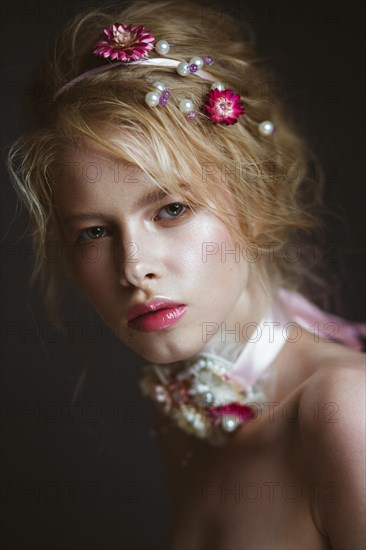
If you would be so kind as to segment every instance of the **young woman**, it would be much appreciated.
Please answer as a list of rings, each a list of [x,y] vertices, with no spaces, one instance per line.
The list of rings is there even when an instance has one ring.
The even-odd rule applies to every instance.
[[[365,536],[364,359],[360,337],[366,334],[365,326],[345,321],[318,309],[311,301],[317,279],[312,270],[318,251],[309,246],[308,236],[320,226],[314,213],[320,202],[319,182],[309,176],[310,154],[277,103],[256,92],[266,83],[267,73],[259,67],[248,32],[227,16],[223,26],[213,9],[203,18],[193,4],[169,1],[133,4],[120,13],[89,12],[71,21],[39,75],[37,99],[38,127],[14,143],[9,154],[10,171],[17,190],[31,217],[38,254],[34,276],[41,275],[48,301],[56,294],[57,282],[62,276],[78,287],[113,332],[148,363],[141,374],[141,390],[157,402],[157,422],[167,433],[162,442],[167,452],[176,522],[170,542],[170,549],[362,548]],[[43,254],[50,241],[63,247],[59,264],[48,265]]]

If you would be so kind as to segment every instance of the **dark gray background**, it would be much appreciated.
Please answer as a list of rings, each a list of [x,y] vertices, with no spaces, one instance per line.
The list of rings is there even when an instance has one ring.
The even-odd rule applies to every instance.
[[[3,428],[2,483],[2,544],[5,549],[99,550],[164,548],[170,521],[169,503],[160,452],[152,432],[151,403],[141,398],[136,382],[142,360],[123,346],[95,316],[76,301],[69,299],[67,321],[75,337],[68,342],[47,322],[35,292],[30,293],[27,283],[32,259],[25,216],[17,210],[15,196],[3,167],[1,184],[2,238],[2,424]],[[299,124],[303,125],[327,172],[327,206],[338,213],[342,222],[329,219],[329,262],[338,275],[336,292],[342,294],[343,304],[337,312],[355,320],[364,320],[364,185],[363,160],[364,146],[364,28],[360,2],[323,2],[233,1],[222,12],[223,23],[228,10],[240,18],[248,18],[256,31],[260,55],[271,59],[277,71],[279,94],[292,105]],[[26,128],[27,118],[21,109],[28,81],[43,51],[63,25],[86,2],[13,0],[1,3],[2,105],[2,151]],[[72,395],[81,375],[83,382],[77,398]]]

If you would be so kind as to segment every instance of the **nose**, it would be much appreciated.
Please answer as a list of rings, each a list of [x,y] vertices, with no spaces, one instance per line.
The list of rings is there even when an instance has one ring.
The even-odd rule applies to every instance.
[[[139,288],[149,287],[155,281],[161,279],[164,273],[164,269],[161,256],[161,246],[150,238],[132,239],[131,234],[128,239],[123,243],[122,250],[119,251],[119,281],[121,285],[127,288],[133,286]]]

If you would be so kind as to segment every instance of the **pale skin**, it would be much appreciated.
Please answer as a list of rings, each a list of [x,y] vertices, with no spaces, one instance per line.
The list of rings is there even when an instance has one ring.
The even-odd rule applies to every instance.
[[[168,419],[157,413],[158,427],[169,427],[161,442],[167,454],[176,519],[169,546],[170,550],[289,549],[362,549],[365,541],[365,356],[338,344],[316,341],[311,333],[303,331],[301,339],[294,343],[286,343],[271,368],[276,369],[278,382],[272,408],[268,407],[260,419],[239,428],[224,448],[217,449],[172,427]],[[198,208],[194,213],[184,207],[180,196],[155,196],[150,203],[141,204],[142,197],[156,188],[145,177],[129,182],[130,166],[122,163],[116,182],[110,167],[117,160],[95,149],[78,149],[68,158],[68,162],[75,163],[73,177],[65,177],[56,184],[54,194],[57,215],[65,242],[75,244],[72,266],[75,279],[104,322],[130,347],[148,361],[166,364],[192,356],[203,347],[202,326],[207,321],[232,326],[236,322],[260,321],[267,304],[266,295],[247,261],[236,262],[231,254],[224,263],[219,254],[202,259],[202,242],[226,243],[228,250],[232,249],[232,237],[223,222],[207,209]],[[145,302],[157,297],[165,297],[187,304],[187,313],[175,326],[148,333],[133,330],[127,324],[128,309],[137,302]],[[100,177],[93,183],[84,168],[90,163],[100,166]],[[193,452],[189,466],[182,467],[181,460],[187,450]],[[292,416],[297,409],[301,414]]]

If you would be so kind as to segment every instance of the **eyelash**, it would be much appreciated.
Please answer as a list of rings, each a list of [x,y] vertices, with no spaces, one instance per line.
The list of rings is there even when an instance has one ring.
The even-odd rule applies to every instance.
[[[108,235],[108,231],[105,227],[101,226],[94,226],[83,230],[79,233],[77,238],[77,242],[87,242],[96,241]],[[160,208],[157,213],[154,217],[154,221],[157,220],[157,215],[163,210],[169,207],[174,206],[179,206],[183,208],[183,212],[177,215],[169,217],[159,219],[164,221],[164,220],[168,222],[177,218],[185,217],[191,207],[183,203],[178,202],[174,202],[166,205]],[[89,231],[95,230],[99,229],[107,233],[103,235],[96,238],[85,238],[85,234]]]

